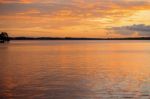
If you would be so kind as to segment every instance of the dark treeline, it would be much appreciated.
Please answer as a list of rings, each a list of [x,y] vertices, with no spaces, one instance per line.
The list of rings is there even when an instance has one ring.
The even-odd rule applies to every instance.
[[[121,38],[85,38],[81,37],[83,38],[77,37],[10,37],[9,38],[8,33],[4,32],[1,32],[0,35],[0,43],[8,42],[10,40],[150,40],[150,37],[135,37]]]
[[[9,37],[11,41],[12,40],[150,40],[150,37],[136,37],[122,38],[81,38],[67,37]]]

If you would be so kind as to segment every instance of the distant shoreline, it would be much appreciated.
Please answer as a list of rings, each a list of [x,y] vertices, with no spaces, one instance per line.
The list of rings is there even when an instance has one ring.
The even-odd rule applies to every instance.
[[[66,37],[10,37],[10,40],[150,40],[150,37],[136,37],[122,38],[80,38]]]

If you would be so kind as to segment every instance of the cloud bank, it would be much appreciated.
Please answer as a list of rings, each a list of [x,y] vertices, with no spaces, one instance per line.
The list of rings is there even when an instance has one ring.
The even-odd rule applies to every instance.
[[[150,36],[150,25],[140,24],[136,24],[134,25],[129,26],[115,27],[111,28],[112,31],[113,29],[114,33],[116,33],[121,35],[130,36],[136,34],[136,36]]]

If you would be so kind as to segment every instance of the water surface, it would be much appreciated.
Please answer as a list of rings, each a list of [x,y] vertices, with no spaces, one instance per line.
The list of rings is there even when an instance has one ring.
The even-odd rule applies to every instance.
[[[63,41],[12,41],[7,44],[0,44],[0,99],[150,99],[150,41]]]

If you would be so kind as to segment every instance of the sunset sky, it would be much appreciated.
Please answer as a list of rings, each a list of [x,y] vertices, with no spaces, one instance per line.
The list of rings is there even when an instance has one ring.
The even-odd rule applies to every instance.
[[[41,36],[64,37],[127,37],[146,36],[150,36],[150,0],[0,0],[0,31],[8,32],[10,36],[32,36],[36,37]]]

